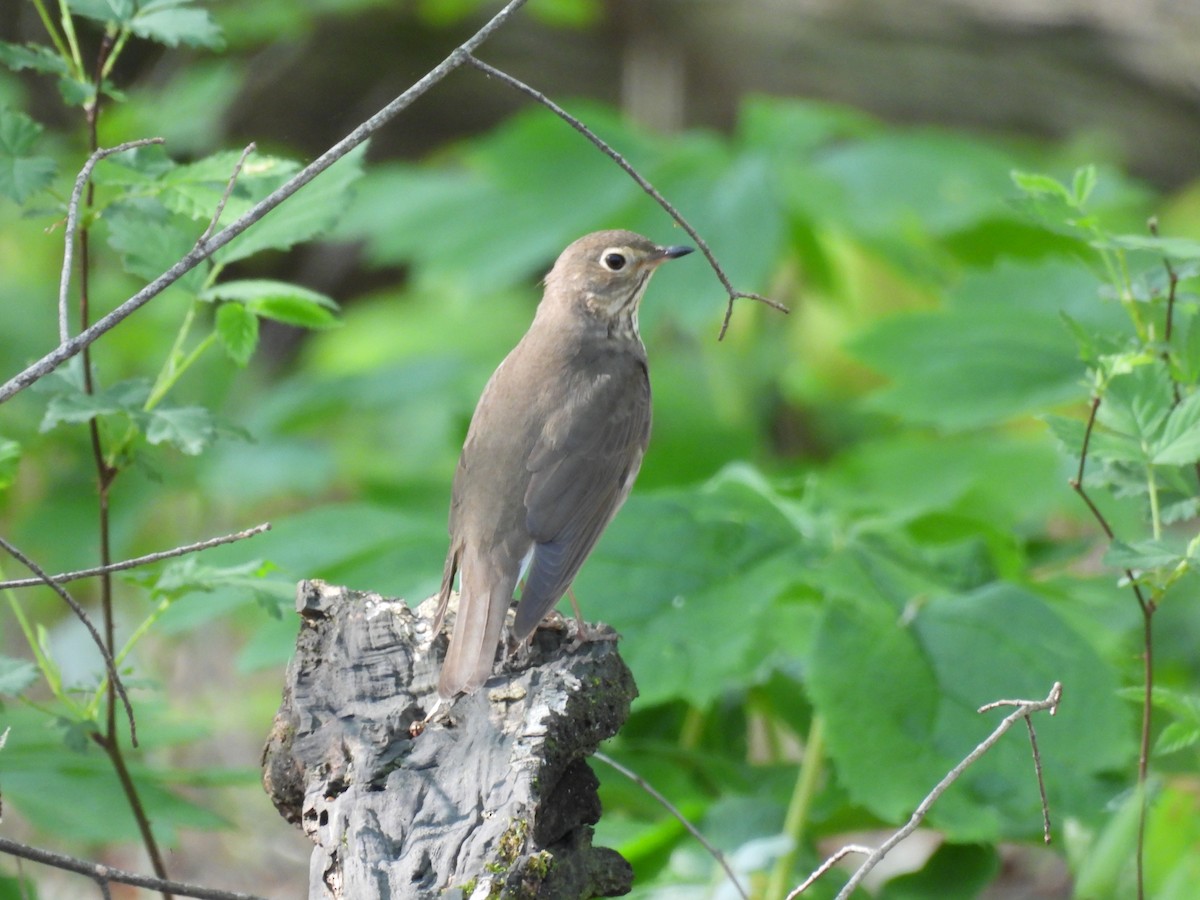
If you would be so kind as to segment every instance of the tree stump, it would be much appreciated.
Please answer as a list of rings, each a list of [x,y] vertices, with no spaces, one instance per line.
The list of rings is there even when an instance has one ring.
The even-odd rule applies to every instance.
[[[632,870],[616,851],[592,846],[593,826],[600,814],[596,779],[584,759],[625,721],[637,688],[611,637],[572,649],[575,622],[538,629],[529,654],[508,663],[475,694],[459,698],[421,730],[416,727],[436,705],[436,676],[447,638],[431,633],[435,598],[412,611],[404,602],[307,580],[298,585],[297,607],[302,619],[294,656],[287,668],[283,698],[264,751],[264,785],[281,815],[304,831],[316,845],[310,862],[310,900],[444,897],[585,898],[621,895],[632,887]]]

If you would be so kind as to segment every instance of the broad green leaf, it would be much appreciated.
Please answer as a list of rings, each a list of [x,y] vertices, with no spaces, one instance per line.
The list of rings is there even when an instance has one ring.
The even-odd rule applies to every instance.
[[[1043,716],[1035,722],[1044,767],[1053,767],[1060,777],[1048,785],[1051,805],[1069,814],[1090,812],[1106,793],[1106,772],[1130,762],[1134,750],[1129,715],[1115,700],[1116,677],[1087,643],[1057,617],[1040,597],[999,582],[964,595],[935,597],[910,611],[866,593],[830,603],[815,639],[810,678],[812,696],[827,724],[828,743],[841,782],[853,800],[890,822],[904,820],[940,778],[990,732],[1005,711],[979,715],[976,708],[998,698],[1042,699],[1056,680],[1065,685],[1064,700],[1056,717]],[[930,822],[956,840],[986,840],[1035,833],[1040,826],[1040,799],[1029,769],[1029,751],[1024,729],[1014,729],[942,796],[930,813]]]
[[[873,137],[836,145],[818,156],[815,162],[818,171],[843,186],[844,207],[827,212],[844,219],[857,231],[869,236],[894,238],[896,234],[920,229],[932,234],[947,234],[974,226],[984,220],[1012,215],[1005,202],[1013,159],[997,146],[952,133],[931,130],[887,131]]]
[[[651,704],[679,697],[703,707],[722,694],[763,675],[759,664],[782,655],[804,658],[810,637],[802,618],[787,619],[797,630],[782,627],[772,611],[783,596],[795,591],[802,581],[806,551],[786,510],[741,469],[730,469],[701,488],[634,496],[613,522],[580,573],[574,588],[586,619],[607,621],[622,633],[621,651],[638,680],[642,703]],[[747,624],[770,620],[775,629],[755,629]]]
[[[878,900],[926,900],[937,897],[975,897],[987,887],[1001,870],[1001,859],[997,847],[981,844],[965,844],[943,843],[918,872],[900,875],[887,881],[878,895]]]
[[[135,418],[141,413],[143,405],[150,394],[150,384],[148,380],[139,378],[119,382],[89,395],[81,388],[60,392],[51,398],[39,429],[44,432],[64,423],[76,424],[86,422],[97,417],[118,414],[123,414]]]
[[[218,307],[215,319],[215,328],[220,342],[228,355],[240,366],[245,366],[253,355],[258,343],[258,318],[243,305],[238,303],[223,303]]]
[[[869,408],[915,423],[926,423],[949,429],[973,428],[1081,398],[1083,370],[1070,335],[1059,318],[1060,309],[1082,317],[1088,328],[1100,321],[1094,309],[1095,279],[1077,267],[1056,261],[1031,265],[1001,263],[989,272],[972,272],[952,291],[946,308],[893,316],[868,327],[850,346],[856,355],[891,379],[891,384],[869,398]]]
[[[1195,391],[1172,409],[1161,432],[1151,450],[1153,463],[1160,465],[1189,465],[1200,459],[1200,391]]]
[[[0,107],[0,192],[20,205],[50,184],[57,172],[57,165],[52,158],[36,155],[32,152],[42,133],[42,127],[23,113]]]
[[[36,665],[31,662],[0,655],[0,695],[18,696],[38,679],[38,671]]]
[[[123,266],[129,273],[149,281],[159,276],[177,262],[192,249],[202,230],[189,220],[170,213],[156,201],[147,199],[116,202],[105,211],[103,221],[107,225],[109,245],[120,254]],[[199,290],[205,277],[206,264],[202,263],[177,280],[176,285],[190,291]]]
[[[5,709],[5,720],[13,727],[3,754],[5,812],[11,807],[40,830],[58,835],[60,839],[107,845],[119,841],[139,841],[139,833],[124,794],[108,760],[86,736],[94,722],[69,731],[82,741],[76,750],[66,747],[60,733],[46,727],[50,722],[43,712],[14,706]],[[167,768],[154,768],[139,759],[130,758],[128,766],[147,814],[155,821],[156,834],[169,841],[179,828],[219,829],[229,827],[230,822],[183,796],[177,789],[178,774]],[[146,748],[162,747],[164,730],[162,713],[144,700],[137,705],[139,743]],[[70,816],[63,816],[64,807],[72,811]]]
[[[140,37],[173,47],[181,44],[218,50],[223,48],[224,42],[221,31],[207,10],[193,6],[191,0],[150,0],[141,4],[128,24],[133,33]]]
[[[361,177],[366,147],[365,143],[352,151],[219,251],[216,259],[225,264],[248,257],[263,250],[285,250],[296,244],[313,238],[329,230],[343,214],[351,201],[353,184]]]
[[[145,437],[152,444],[169,443],[188,455],[197,455],[217,437],[217,427],[211,412],[204,407],[172,407],[160,405],[145,415]]]
[[[336,302],[324,294],[294,284],[269,280],[244,280],[217,284],[203,293],[200,299],[234,301],[242,304],[254,314],[296,326],[314,329],[321,329],[339,326],[340,322],[333,314],[338,308]]]

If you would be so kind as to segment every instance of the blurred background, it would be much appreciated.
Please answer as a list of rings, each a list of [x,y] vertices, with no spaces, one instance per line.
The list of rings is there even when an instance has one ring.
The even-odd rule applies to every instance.
[[[860,681],[843,685],[827,673],[837,600],[877,592],[903,614],[947,600],[922,642],[930,690],[963,710],[1022,688],[1040,697],[1065,666],[1081,684],[1089,719],[1048,751],[1070,774],[1057,797],[1067,839],[1044,851],[1024,746],[996,764],[899,865],[909,869],[878,896],[1069,897],[1095,869],[1109,827],[1133,776],[1137,708],[1118,693],[1137,684],[1140,618],[1128,592],[1100,562],[1099,529],[1066,483],[1074,468],[1042,418],[1086,411],[1085,367],[1063,314],[1095,331],[1120,329],[1121,306],[1099,299],[1103,273],[1084,239],[1034,223],[1019,206],[1011,170],[1043,171],[1063,180],[1088,163],[1100,174],[1088,208],[1115,230],[1141,234],[1153,214],[1165,235],[1200,239],[1200,4],[1083,0],[534,0],[478,54],[561,102],[631,160],[706,238],[737,286],[789,304],[789,316],[740,300],[725,341],[716,342],[726,296],[698,254],[656,276],[641,315],[655,392],[655,431],[637,490],[577,584],[586,615],[613,623],[643,695],[613,749],[697,820],[764,897],[782,860],[793,885],[844,837],[900,823],[926,789],[984,734],[937,702],[913,715],[933,730],[914,746],[858,741],[874,760],[855,759],[833,706],[858,689],[919,688],[877,632],[838,644]],[[172,389],[176,402],[213,411],[213,441],[199,454],[145,440],[134,445],[113,490],[113,553],[123,558],[271,521],[270,534],[202,555],[203,570],[118,582],[117,629],[127,634],[151,614],[154,628],[128,661],[147,745],[137,764],[174,877],[281,898],[305,895],[308,845],[266,802],[256,770],[297,628],[290,597],[295,580],[314,577],[421,602],[440,581],[450,480],[472,408],[489,373],[525,330],[557,251],[587,230],[628,226],[664,243],[683,240],[670,218],[573,130],[507,87],[467,68],[455,72],[376,136],[329,203],[321,238],[227,261],[221,279],[285,281],[337,301],[337,322],[262,315],[254,359],[239,367],[214,345]],[[213,0],[171,40],[130,39],[108,77],[123,96],[101,105],[99,145],[159,134],[176,164],[256,143],[261,154],[306,163],[415,81],[500,7],[477,0]],[[35,683],[3,699],[0,726],[13,729],[0,757],[5,834],[135,870],[147,865],[102,756],[70,740],[77,728]],[[60,171],[52,189],[24,205],[0,200],[0,371],[5,380],[54,346],[63,198],[89,150],[81,113],[44,72],[0,70],[0,103],[45,125],[40,146]],[[30,389],[0,408],[0,436],[21,446],[0,498],[0,531],[53,572],[96,563],[96,478],[82,426],[46,427],[46,395]],[[639,897],[732,897],[711,864],[659,808],[603,770],[606,810],[598,838],[635,862]],[[215,299],[174,287],[100,342],[92,353],[100,384],[156,375],[186,314],[211,329]],[[116,215],[100,216],[92,249],[92,305],[98,315],[132,294],[167,257],[123,242]],[[97,665],[85,633],[48,591],[21,593],[67,683],[94,681]],[[1163,885],[1196,839],[1194,749],[1166,763],[1183,838],[1159,841]],[[1160,660],[1169,687],[1195,692],[1195,610],[1164,608]],[[1042,648],[983,633],[979,696],[959,689],[977,648],[948,624],[967,598],[1005,626],[1045,636]],[[807,751],[819,770],[798,857],[778,843]],[[49,43],[37,3],[9,0],[0,9],[0,41]],[[40,898],[80,896],[78,879],[25,865]],[[79,0],[78,37],[86,59],[101,42],[103,10]],[[0,655],[26,661],[32,654],[9,611],[0,613]],[[1118,526],[1141,522],[1143,498],[1112,499],[1103,508]],[[0,857],[0,897],[19,896],[15,862]],[[1125,850],[1106,889],[1121,897],[1130,879]],[[133,182],[97,171],[101,199]],[[910,787],[890,793],[882,773],[902,771]],[[830,717],[827,748],[813,732],[818,714]]]

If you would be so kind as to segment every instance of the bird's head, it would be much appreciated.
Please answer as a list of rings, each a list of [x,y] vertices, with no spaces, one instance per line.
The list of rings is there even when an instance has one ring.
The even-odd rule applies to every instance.
[[[573,312],[586,314],[614,335],[637,334],[637,310],[649,279],[659,265],[692,252],[690,246],[660,246],[631,231],[611,230],[592,233],[578,239],[565,249],[546,278],[546,298],[571,305]]]

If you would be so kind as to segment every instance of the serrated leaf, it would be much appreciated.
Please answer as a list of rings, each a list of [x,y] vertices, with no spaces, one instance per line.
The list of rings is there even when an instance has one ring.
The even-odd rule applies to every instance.
[[[191,0],[151,0],[139,8],[128,24],[132,32],[140,37],[173,47],[182,44],[213,49],[223,49],[224,40],[220,29],[207,10],[197,8],[191,5]]]
[[[1131,542],[1113,541],[1103,557],[1104,563],[1115,568],[1139,571],[1156,569],[1168,567],[1172,568],[1188,558],[1186,541],[1162,539]]]
[[[258,342],[258,318],[243,305],[236,303],[223,303],[217,310],[215,327],[218,338],[226,352],[239,366],[245,366],[253,355]]]
[[[1171,753],[1194,746],[1200,742],[1200,726],[1194,723],[1187,723],[1176,721],[1168,724],[1159,735],[1155,745],[1155,753]]]
[[[227,263],[245,258],[263,250],[284,250],[323,233],[333,226],[348,206],[352,196],[351,187],[361,175],[366,148],[365,143],[352,151],[245,232],[217,252],[219,262]]]
[[[201,407],[167,407],[159,406],[146,415],[145,428],[146,439],[152,444],[169,443],[188,455],[197,455],[216,438],[217,432],[215,421],[209,410]]]
[[[45,74],[65,75],[68,71],[67,63],[51,48],[43,45],[31,44],[21,45],[0,41],[0,63],[15,71],[28,69]]]
[[[1200,391],[1195,391],[1172,409],[1158,438],[1151,449],[1153,463],[1161,465],[1189,465],[1200,459]]]
[[[127,24],[135,13],[137,8],[136,0],[67,0],[67,6],[74,13],[100,22],[123,26]]]
[[[158,277],[192,249],[200,233],[192,223],[181,217],[172,215],[159,203],[152,199],[143,198],[115,203],[104,212],[103,221],[107,227],[108,243],[120,255],[123,267],[130,273],[148,281]],[[199,290],[205,276],[206,264],[202,263],[180,278],[175,284],[187,290]]]
[[[42,133],[42,126],[23,113],[5,108],[0,108],[0,192],[20,205],[48,185],[57,173],[57,164],[49,157],[36,155],[32,153]]]
[[[238,565],[223,567],[205,564],[193,555],[169,562],[157,575],[141,573],[133,579],[145,585],[156,597],[177,599],[190,593],[201,592],[210,592],[223,587],[243,588],[260,585],[263,578],[273,570],[273,565],[260,559],[252,560]]]
[[[97,417],[118,414],[124,414],[136,419],[150,393],[151,387],[147,379],[132,379],[117,383],[91,394],[86,393],[81,387],[74,388],[64,387],[62,391],[51,398],[40,426],[42,432],[48,431],[60,424],[73,424],[86,422]]]
[[[275,320],[286,324],[312,329],[325,329],[340,326],[341,322],[332,313],[338,309],[336,302],[324,294],[293,284],[270,280],[243,280],[218,284],[207,290],[201,295],[201,299],[233,301],[244,304],[245,308],[256,315]]]

